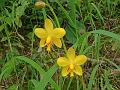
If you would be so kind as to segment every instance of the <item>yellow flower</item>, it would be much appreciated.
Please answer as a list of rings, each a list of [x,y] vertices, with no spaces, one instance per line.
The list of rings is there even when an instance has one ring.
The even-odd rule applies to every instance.
[[[62,44],[60,38],[62,38],[65,34],[66,33],[64,29],[62,28],[53,28],[53,25],[50,19],[46,19],[45,22],[45,29],[43,28],[36,28],[35,31],[35,35],[42,40],[40,40],[40,47],[48,46],[47,47],[47,51],[50,51],[51,49],[51,47],[54,43],[57,47],[61,48],[62,46]]]
[[[76,56],[75,54],[75,50],[73,48],[69,48],[67,52],[67,57],[62,57],[58,58],[57,63],[61,68],[62,66],[62,76],[68,76],[66,75],[70,74],[70,76],[74,76],[74,72],[75,73],[80,76],[81,76],[83,72],[82,73],[82,69],[80,65],[84,64],[86,62],[87,58],[85,55],[80,55]]]

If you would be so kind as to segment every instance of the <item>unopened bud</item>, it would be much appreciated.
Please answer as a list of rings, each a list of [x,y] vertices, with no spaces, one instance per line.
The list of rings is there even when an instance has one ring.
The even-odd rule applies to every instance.
[[[44,4],[46,3],[42,1],[38,1],[35,3],[35,7],[38,9],[44,8],[46,4]]]

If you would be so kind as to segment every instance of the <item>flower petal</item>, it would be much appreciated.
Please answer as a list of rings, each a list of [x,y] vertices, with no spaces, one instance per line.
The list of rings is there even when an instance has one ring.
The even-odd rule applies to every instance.
[[[79,55],[77,56],[76,56],[75,60],[75,64],[80,65],[84,64],[86,62],[87,58],[85,55]]]
[[[62,38],[66,33],[64,29],[62,28],[55,28],[53,32],[53,36],[57,38]]]
[[[67,67],[63,67],[62,70],[62,76],[66,76],[70,73],[68,69],[69,69],[69,66],[65,66]]]
[[[74,71],[76,74],[81,76],[82,74],[82,68],[78,65],[76,65]]]
[[[47,35],[46,31],[42,28],[36,28],[35,31],[35,35],[39,38],[43,38],[47,37]]]
[[[40,41],[40,47],[44,47],[45,45],[46,38],[42,38]]]
[[[75,57],[75,50],[73,48],[69,48],[67,52],[67,56],[72,63]]]
[[[54,37],[53,42],[57,47],[61,48],[62,46],[61,40],[57,38],[55,38]]]
[[[60,57],[59,59],[58,57],[57,63],[59,66],[64,67],[68,65],[69,65],[69,63],[65,57]]]
[[[51,20],[49,19],[45,19],[45,29],[48,31],[53,30],[53,25]]]

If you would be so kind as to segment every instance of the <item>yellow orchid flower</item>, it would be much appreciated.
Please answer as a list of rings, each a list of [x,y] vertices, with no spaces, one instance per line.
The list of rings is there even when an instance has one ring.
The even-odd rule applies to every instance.
[[[35,31],[35,35],[42,40],[40,40],[40,47],[48,46],[47,47],[47,51],[50,51],[51,49],[51,47],[54,43],[57,47],[61,48],[62,46],[62,44],[60,38],[62,38],[66,33],[64,29],[62,28],[53,28],[53,25],[51,20],[49,19],[45,19],[45,29],[43,28],[36,28]]]
[[[74,76],[74,72],[75,73],[80,76],[81,76],[83,72],[82,73],[82,69],[80,65],[84,64],[86,62],[87,58],[85,55],[80,55],[76,56],[75,54],[75,50],[73,48],[69,48],[67,52],[67,57],[62,57],[58,58],[57,63],[61,68],[62,66],[62,76],[68,76],[66,75],[70,74],[70,76]]]

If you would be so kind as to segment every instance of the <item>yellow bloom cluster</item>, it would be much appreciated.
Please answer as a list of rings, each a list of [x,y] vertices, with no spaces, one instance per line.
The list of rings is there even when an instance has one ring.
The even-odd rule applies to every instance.
[[[35,35],[42,40],[40,40],[40,47],[44,47],[47,46],[47,51],[51,51],[51,48],[54,43],[57,47],[61,48],[62,46],[62,44],[60,38],[62,38],[66,33],[64,29],[62,28],[53,28],[53,25],[51,20],[50,19],[46,19],[45,22],[45,28],[36,28],[35,31]],[[74,76],[74,73],[80,76],[81,76],[83,72],[82,73],[82,68],[79,66],[85,63],[87,59],[88,58],[84,55],[80,55],[76,56],[75,54],[75,50],[73,48],[69,48],[67,52],[67,57],[59,57],[57,61],[57,63],[61,68],[62,66],[62,76],[68,76],[66,75],[70,74],[70,76]]]

